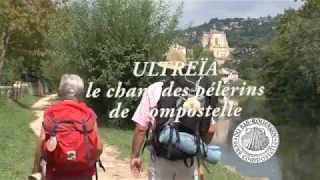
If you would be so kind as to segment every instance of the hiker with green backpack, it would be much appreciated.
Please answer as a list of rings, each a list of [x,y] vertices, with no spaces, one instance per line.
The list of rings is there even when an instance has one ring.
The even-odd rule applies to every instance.
[[[132,118],[135,123],[135,131],[132,144],[131,161],[131,171],[134,177],[139,177],[142,170],[142,160],[139,153],[147,146],[150,152],[149,170],[148,172],[149,180],[194,180],[194,163],[196,158],[199,168],[199,175],[202,176],[202,169],[203,160],[206,155],[201,155],[204,150],[204,146],[212,141],[215,130],[215,122],[211,116],[200,115],[191,117],[185,115],[181,117],[174,116],[166,117],[161,116],[161,112],[154,116],[155,108],[158,112],[162,109],[179,109],[183,108],[188,109],[188,106],[192,106],[191,109],[196,105],[198,109],[210,107],[215,108],[219,98],[212,96],[205,96],[197,97],[194,90],[200,87],[207,89],[211,86],[208,77],[192,76],[188,77],[181,75],[173,76],[174,70],[179,69],[185,72],[186,57],[180,50],[171,50],[166,57],[166,62],[157,64],[161,67],[165,67],[167,75],[163,81],[156,82],[148,87],[144,93],[137,109]],[[164,95],[163,91],[171,86],[173,90],[187,87],[191,90],[178,96],[168,96]],[[191,141],[187,143],[190,144],[194,143],[196,147],[193,153],[185,153],[188,151],[183,151],[184,142],[186,138],[192,137]],[[220,157],[221,153],[218,148],[217,161]],[[151,136],[149,139],[149,130],[151,130]]]

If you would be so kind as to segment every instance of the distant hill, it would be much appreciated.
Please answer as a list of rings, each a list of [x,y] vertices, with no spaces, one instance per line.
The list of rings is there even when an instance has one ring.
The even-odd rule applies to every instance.
[[[270,41],[276,30],[276,28],[280,18],[280,15],[274,17],[268,16],[269,17],[251,18],[231,18],[221,19],[215,18],[211,19],[207,24],[207,22],[201,25],[194,27],[190,27],[184,30],[180,31],[180,38],[187,39],[187,47],[195,43],[200,42],[203,31],[208,32],[215,26],[217,30],[222,31],[226,33],[229,45],[232,48],[240,46],[242,41],[245,39],[253,40],[263,46],[267,44]]]

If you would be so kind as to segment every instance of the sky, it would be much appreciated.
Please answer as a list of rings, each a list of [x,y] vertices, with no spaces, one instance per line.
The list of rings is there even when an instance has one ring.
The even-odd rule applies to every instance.
[[[278,13],[282,14],[285,9],[292,8],[296,9],[302,6],[302,2],[294,2],[294,0],[184,0],[183,12],[182,17],[180,21],[179,27],[182,28],[189,27],[190,23],[194,26],[200,25],[208,21],[212,18],[226,18],[241,17],[245,18],[249,17],[253,18],[256,17],[267,16],[269,15],[274,16],[278,14]],[[172,10],[176,9],[182,1],[182,0],[167,0],[170,1]]]

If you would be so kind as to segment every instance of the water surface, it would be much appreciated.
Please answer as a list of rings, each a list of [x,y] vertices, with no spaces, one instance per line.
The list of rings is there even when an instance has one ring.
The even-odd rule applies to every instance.
[[[223,152],[222,161],[225,164],[235,168],[241,175],[248,177],[267,177],[271,180],[320,180],[320,107],[315,103],[308,104],[295,102],[291,103],[286,103],[278,101],[269,101],[252,98],[247,98],[245,99],[238,100],[238,105],[243,109],[240,117],[228,118],[220,117],[217,121],[217,132],[214,138],[214,144],[217,144],[221,146]],[[270,121],[276,126],[280,137],[280,145],[275,155],[270,159],[263,163],[257,164],[251,164],[244,161],[237,156],[232,147],[232,136],[234,131],[238,124],[247,119],[253,117],[260,117]]]

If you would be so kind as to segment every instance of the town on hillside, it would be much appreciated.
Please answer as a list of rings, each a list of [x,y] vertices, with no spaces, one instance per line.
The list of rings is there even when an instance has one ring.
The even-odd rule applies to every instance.
[[[239,78],[239,72],[234,69],[226,68],[222,68],[221,66],[226,62],[237,62],[233,56],[232,57],[232,52],[236,48],[231,48],[229,47],[227,37],[225,32],[217,30],[215,24],[212,29],[208,32],[203,32],[201,38],[200,37],[201,45],[202,47],[213,55],[216,62],[217,62],[219,75],[221,75],[224,82],[228,82],[236,80],[240,79]],[[193,49],[190,49],[184,46],[178,45],[180,44],[176,44],[172,46],[182,51],[187,57],[193,56]],[[202,58],[202,60],[208,60],[208,58]],[[197,32],[192,32],[195,33]]]

